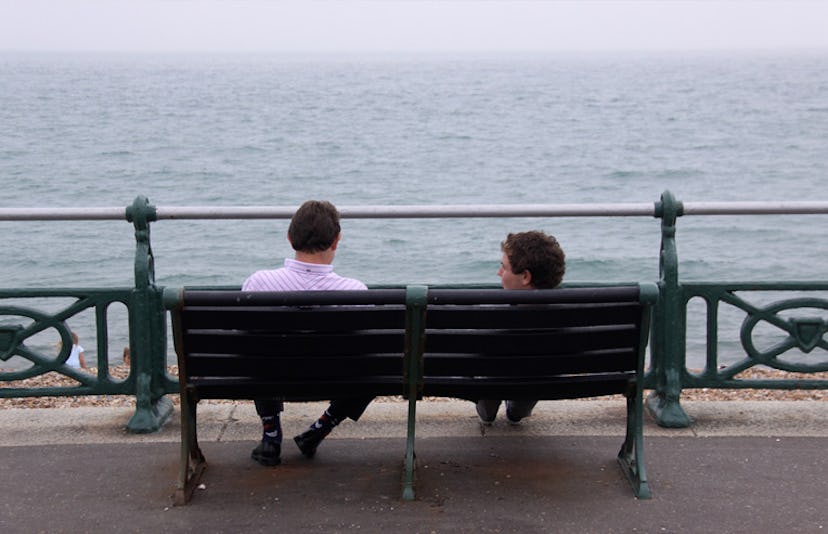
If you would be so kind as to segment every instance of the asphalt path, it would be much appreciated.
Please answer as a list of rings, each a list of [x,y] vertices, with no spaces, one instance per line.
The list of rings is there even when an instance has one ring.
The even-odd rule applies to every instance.
[[[562,401],[541,403],[534,416],[515,428],[499,419],[492,428],[479,426],[469,402],[423,402],[418,421],[416,501],[401,501],[402,460],[405,448],[405,404],[374,402],[359,423],[347,422],[337,428],[312,461],[304,458],[288,439],[280,467],[264,468],[248,458],[260,430],[252,405],[200,405],[199,437],[209,465],[190,505],[172,507],[179,456],[177,419],[172,419],[159,433],[130,435],[122,430],[131,410],[122,408],[18,409],[0,411],[0,458],[3,464],[0,533],[59,532],[541,532],[825,532],[828,528],[828,455],[828,405],[821,402],[706,402],[684,403],[696,423],[689,429],[661,429],[648,420],[645,430],[645,458],[653,499],[637,501],[615,458],[623,438],[624,406],[614,401]],[[324,404],[288,404],[284,419],[287,437],[302,430]]]

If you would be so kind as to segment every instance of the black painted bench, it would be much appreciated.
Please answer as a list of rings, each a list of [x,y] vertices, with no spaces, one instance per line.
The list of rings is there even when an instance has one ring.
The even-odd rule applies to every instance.
[[[495,289],[452,289],[411,286],[405,289],[372,289],[365,291],[248,293],[224,290],[165,290],[165,305],[170,309],[179,368],[181,404],[181,460],[175,503],[184,505],[190,498],[207,464],[197,442],[197,404],[200,399],[250,399],[277,395],[288,401],[315,401],[336,398],[401,395],[409,401],[403,499],[413,500],[416,402],[424,396],[465,398],[556,399],[625,394],[627,399],[626,434],[618,458],[639,499],[650,495],[644,467],[642,429],[642,374],[651,308],[659,295],[654,284],[634,286],[523,291]]]

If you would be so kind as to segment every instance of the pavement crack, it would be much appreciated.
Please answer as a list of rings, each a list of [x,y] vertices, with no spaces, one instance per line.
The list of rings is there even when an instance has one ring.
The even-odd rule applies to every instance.
[[[219,442],[223,441],[223,438],[229,426],[235,419],[234,415],[238,407],[237,405],[233,405],[227,417],[223,423],[218,433],[216,441]]]

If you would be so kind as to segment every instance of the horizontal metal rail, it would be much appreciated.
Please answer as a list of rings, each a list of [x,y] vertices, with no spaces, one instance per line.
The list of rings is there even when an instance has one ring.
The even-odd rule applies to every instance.
[[[683,202],[683,215],[749,215],[794,214],[828,214],[828,202],[824,201],[757,201],[753,202]]]
[[[343,206],[337,207],[343,218],[360,219],[414,218],[485,218],[508,217],[553,217],[576,216],[654,216],[655,210],[653,203],[640,203],[636,204],[575,204],[467,205],[429,205]],[[280,218],[290,219],[297,207],[218,207],[214,208],[194,207],[158,207],[157,212],[158,219],[233,218],[259,218],[263,219]]]
[[[82,220],[126,220],[126,211],[124,207],[116,208],[91,208],[0,208],[0,221],[49,221]]]
[[[342,206],[338,208],[343,218],[357,219],[474,218],[630,216],[657,216],[657,205],[652,203],[574,203],[570,204],[497,204],[467,205],[388,205]],[[821,214],[828,214],[828,201],[759,201],[755,202],[682,202],[682,215]],[[161,206],[156,208],[156,220],[172,219],[290,219],[297,206]],[[0,221],[114,220],[126,220],[125,208],[84,208],[0,208]]]

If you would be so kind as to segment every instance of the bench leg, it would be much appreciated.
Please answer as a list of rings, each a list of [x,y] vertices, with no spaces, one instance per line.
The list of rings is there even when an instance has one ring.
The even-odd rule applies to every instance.
[[[191,500],[193,492],[199,483],[203,472],[207,464],[198,444],[197,435],[197,402],[193,400],[191,395],[182,392],[181,397],[181,445],[178,483],[174,498],[174,506],[185,505]]]
[[[414,488],[415,470],[415,461],[416,457],[414,449],[416,414],[416,396],[412,395],[409,399],[408,421],[406,455],[404,460],[403,489],[402,499],[408,501],[413,501],[415,498]]]
[[[642,416],[643,406],[641,390],[636,388],[636,392],[627,396],[627,426],[625,440],[618,455],[618,460],[633,489],[635,496],[640,499],[650,499],[651,495],[644,464],[643,443],[643,420]]]

